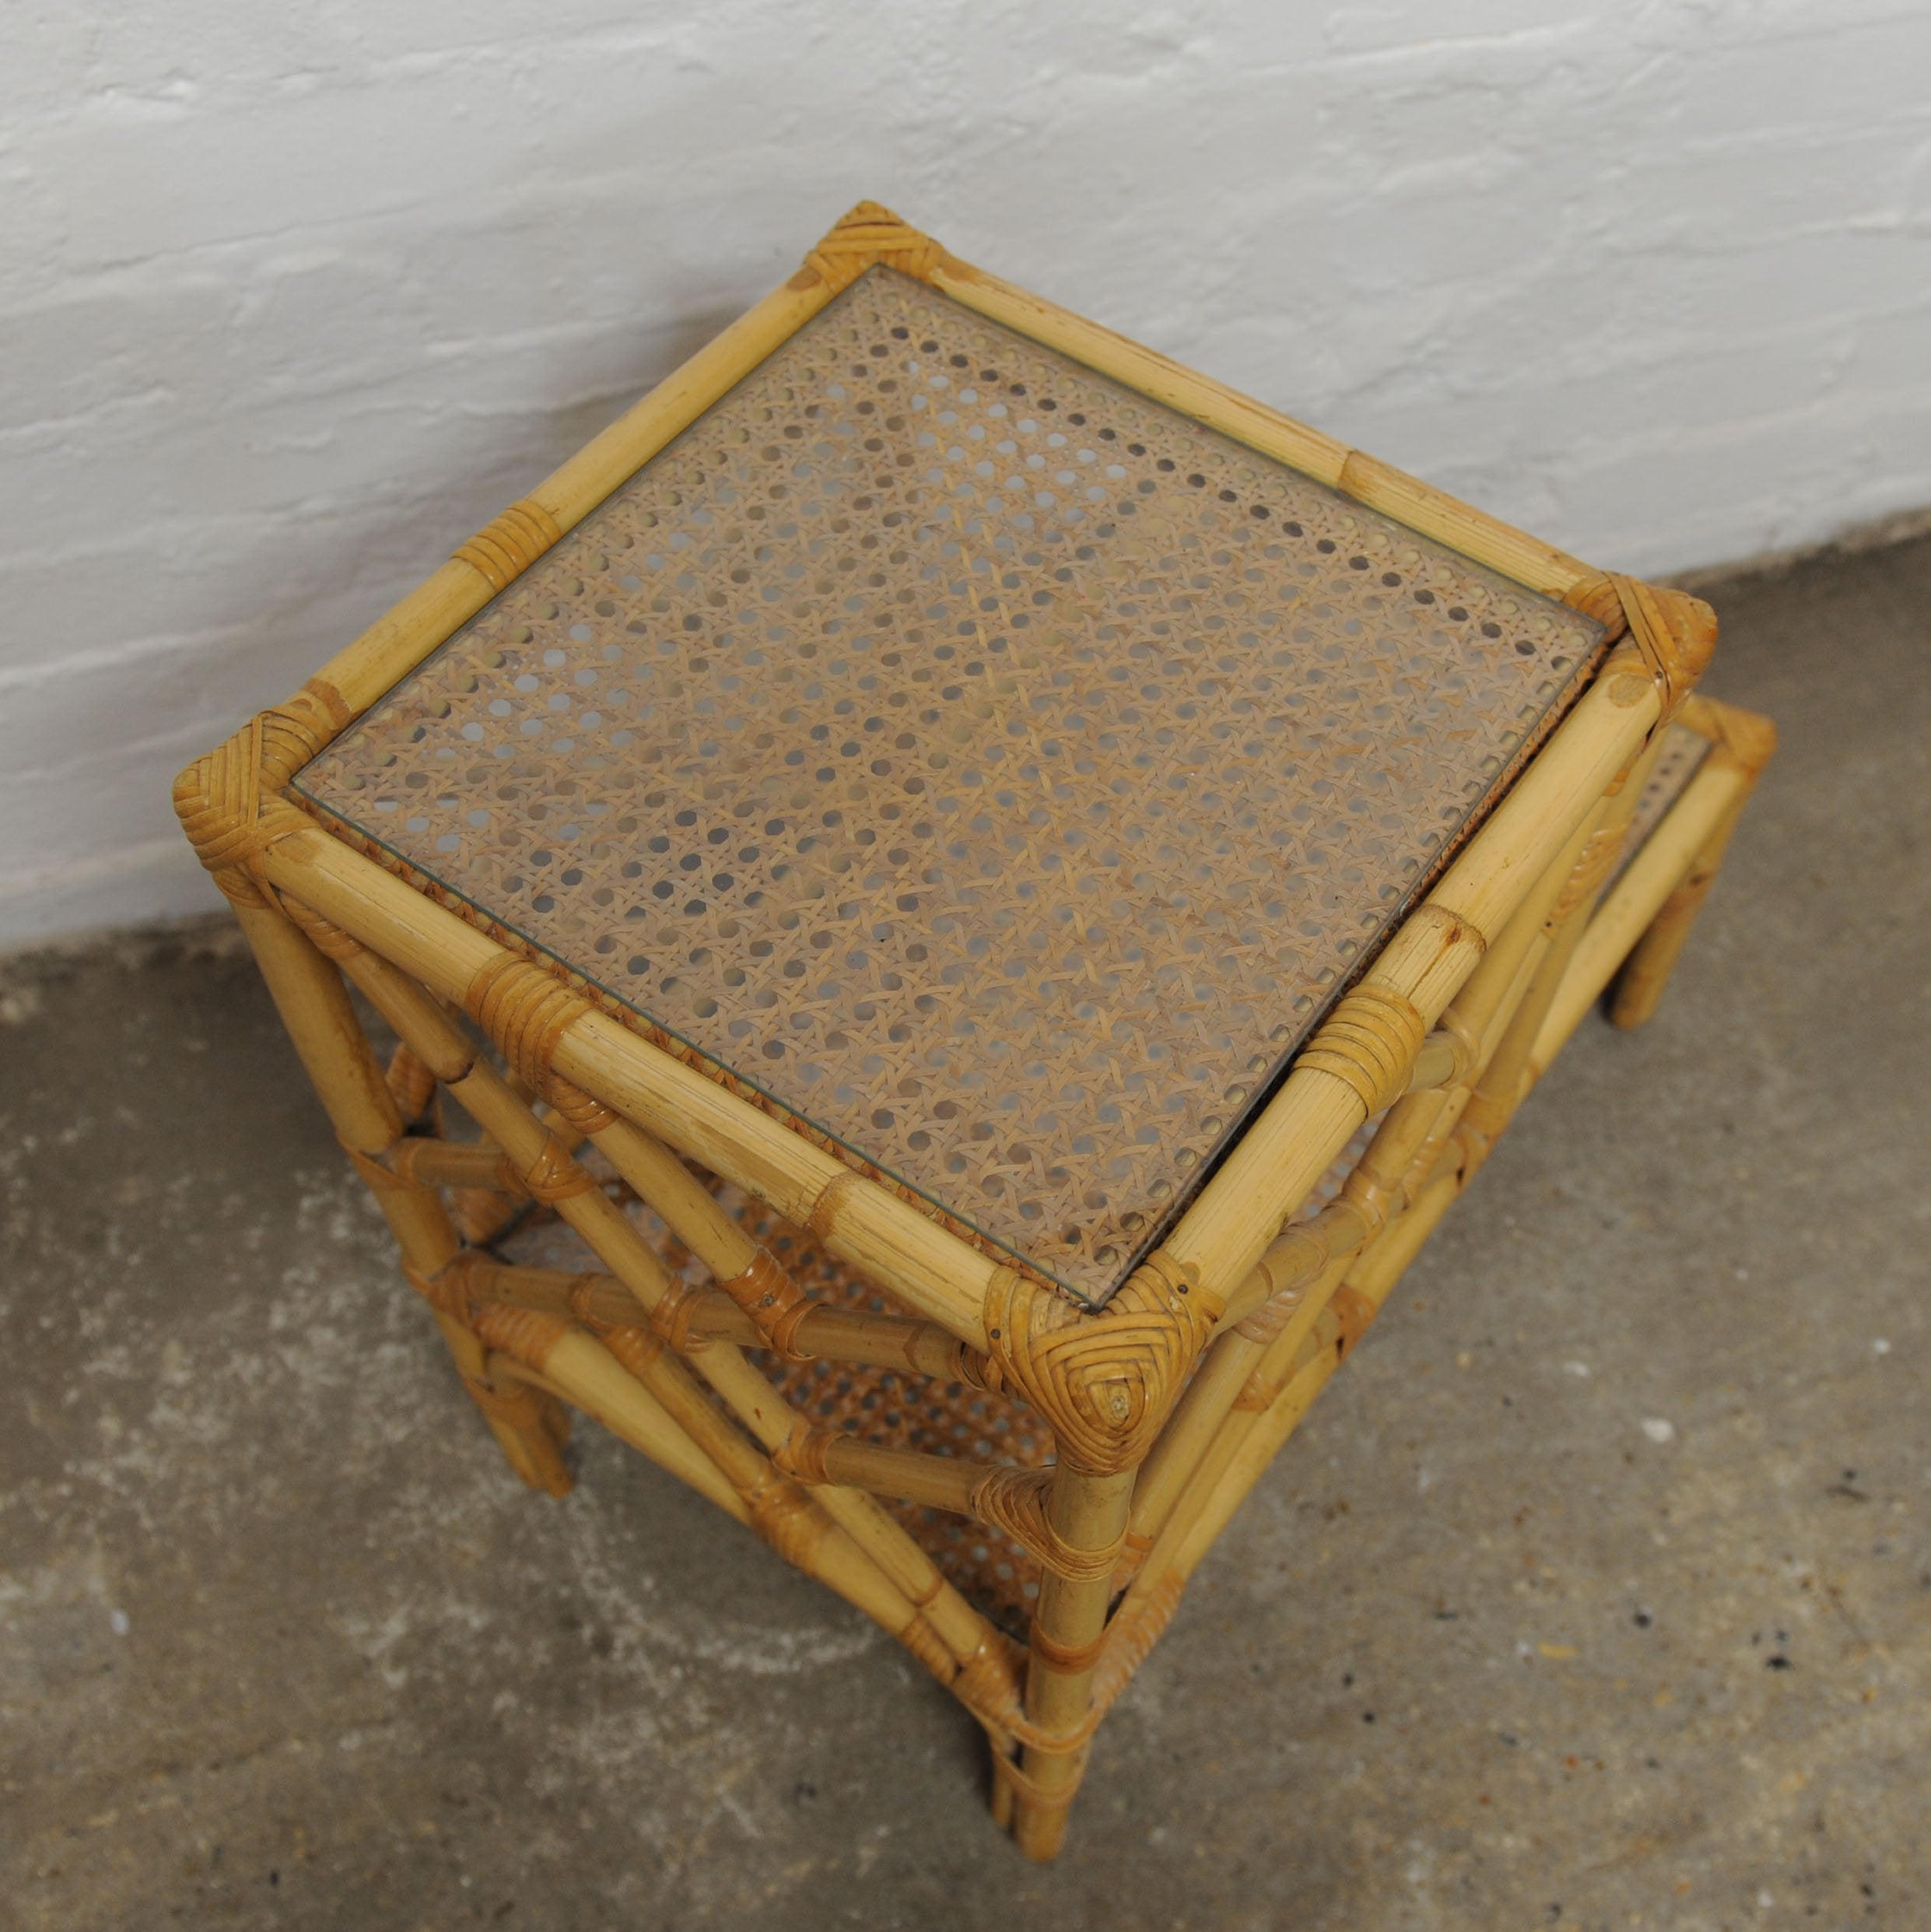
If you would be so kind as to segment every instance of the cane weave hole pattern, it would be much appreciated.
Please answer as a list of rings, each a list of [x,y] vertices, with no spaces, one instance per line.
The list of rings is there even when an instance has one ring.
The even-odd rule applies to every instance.
[[[1040,1417],[1022,1403],[959,1384],[943,1384],[911,1373],[833,1361],[787,1362],[772,1356],[765,1365],[777,1388],[815,1426],[834,1429],[863,1439],[969,1462],[1038,1467],[1053,1459],[1053,1436]],[[951,1513],[882,1498],[955,1587],[1013,1636],[1023,1639],[1038,1592],[1040,1566],[1029,1552],[984,1524]],[[780,1217],[747,1211],[745,1223],[804,1290],[818,1301],[882,1313],[899,1312],[875,1288]]]
[[[575,974],[662,1045],[902,1189],[950,1225],[1092,1304],[1104,1302],[1190,1198],[1316,1023],[1579,687],[1601,636],[1599,626],[903,275],[875,268],[841,294],[299,775],[295,794],[445,903]]]
[[[939,1383],[907,1372],[828,1360],[792,1361],[761,1351],[755,1358],[781,1395],[815,1426],[840,1431],[867,1441],[976,1463],[1040,1466],[1053,1458],[1051,1432],[1028,1406],[963,1385]],[[881,1499],[969,1601],[1022,1640],[1038,1592],[1039,1565],[1022,1547],[973,1520],[895,1499]],[[826,1254],[806,1234],[727,1185],[717,1190],[719,1199],[773,1255],[800,1287],[825,1305],[896,1314],[902,1311],[866,1280]],[[584,1272],[601,1266],[587,1243],[553,1215],[538,1211],[496,1248],[504,1259],[527,1266]],[[694,1287],[707,1285],[707,1275],[654,1215],[632,1203],[632,1218],[674,1273]],[[592,1167],[604,1171],[592,1149]]]
[[[836,1429],[868,1442],[976,1463],[1039,1467],[1054,1460],[1055,1446],[1049,1426],[1028,1405],[962,1384],[944,1384],[898,1370],[830,1360],[789,1360],[762,1350],[755,1357],[779,1393],[815,1426]],[[981,1522],[895,1499],[881,1498],[957,1589],[1014,1637],[1024,1641],[1038,1593],[1041,1566],[1030,1552]],[[902,1312],[872,1284],[823,1250],[809,1236],[732,1186],[713,1184],[715,1196],[809,1295],[826,1305],[889,1314]],[[500,1258],[518,1264],[574,1272],[598,1271],[602,1264],[585,1241],[549,1211],[536,1209],[506,1238],[493,1245]],[[705,1269],[654,1215],[630,1197],[627,1212],[671,1274],[695,1288],[710,1284]],[[1308,1221],[1336,1197],[1371,1140],[1379,1119],[1365,1124],[1316,1185],[1295,1219]],[[602,1181],[614,1180],[614,1171],[595,1148],[584,1148],[576,1156]]]

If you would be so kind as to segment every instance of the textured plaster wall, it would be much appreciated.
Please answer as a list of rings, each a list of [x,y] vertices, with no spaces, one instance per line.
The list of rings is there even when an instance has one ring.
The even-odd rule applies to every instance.
[[[1931,25],[1924,0],[1361,0],[1359,4],[843,0],[318,0],[297,9],[13,0],[0,34],[0,945],[213,904],[165,805],[171,773],[332,652],[466,535],[778,278],[850,201],[879,197],[955,248],[1605,563],[1662,572],[1818,538],[1931,497]]]

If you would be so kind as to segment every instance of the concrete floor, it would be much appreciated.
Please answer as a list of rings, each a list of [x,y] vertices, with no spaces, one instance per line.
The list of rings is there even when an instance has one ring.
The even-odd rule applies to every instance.
[[[1930,542],[1731,584],[1715,691],[1777,715],[1786,740],[1658,1019],[1632,1037],[1591,1022],[1203,1570],[1172,1632],[1102,1733],[1064,1859],[1033,1868],[987,1823],[975,1729],[895,1646],[627,1452],[584,1431],[576,1494],[559,1506],[521,1490],[495,1456],[305,1089],[247,960],[219,935],[115,945],[8,969],[0,1120],[7,1221],[0,1305],[0,1923],[72,1932],[186,1923],[310,1928],[889,1927],[1565,1928],[1931,1926],[1931,1320],[1927,1319]]]

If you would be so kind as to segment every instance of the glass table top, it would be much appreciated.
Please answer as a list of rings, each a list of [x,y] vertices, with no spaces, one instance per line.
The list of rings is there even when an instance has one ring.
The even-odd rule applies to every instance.
[[[651,1038],[905,1192],[955,1230],[1090,1303],[1102,1303],[1165,1232],[1332,1004],[1581,686],[1602,636],[1598,625],[895,271],[875,267],[843,293],[299,773],[291,790],[336,829],[533,956],[562,965]]]

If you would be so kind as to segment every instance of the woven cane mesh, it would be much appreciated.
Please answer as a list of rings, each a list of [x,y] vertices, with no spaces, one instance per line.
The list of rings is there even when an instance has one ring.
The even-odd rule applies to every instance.
[[[762,1351],[755,1358],[784,1397],[811,1423],[878,1443],[973,1462],[1039,1466],[1053,1460],[1051,1431],[1029,1407],[962,1385],[940,1383],[907,1372],[825,1360],[790,1361]],[[962,1594],[1015,1636],[1023,1638],[1038,1592],[1037,1560],[1015,1543],[972,1520],[892,1499],[881,1499]],[[719,1195],[811,1296],[830,1306],[896,1314],[904,1311],[864,1279],[824,1252],[808,1235],[726,1187]],[[598,1258],[580,1237],[552,1217],[538,1213],[496,1247],[504,1258],[527,1266],[580,1271],[599,1268]],[[695,1286],[708,1281],[703,1270],[655,1218],[632,1204],[637,1225],[675,1271]]]
[[[766,1364],[778,1388],[815,1425],[836,1429],[864,1439],[963,1460],[1037,1467],[1053,1460],[1054,1438],[1039,1415],[1024,1404],[960,1384],[942,1384],[910,1373],[825,1360],[790,1362],[772,1356]],[[984,1524],[950,1513],[887,1499],[885,1502],[966,1598],[1015,1636],[1023,1638],[1038,1592],[1039,1565],[1027,1551]],[[834,1305],[895,1313],[894,1304],[801,1232],[773,1216],[758,1218],[754,1229],[797,1283],[815,1298]]]
[[[1050,1428],[1027,1405],[961,1384],[945,1384],[899,1370],[826,1360],[790,1361],[762,1350],[753,1357],[785,1399],[812,1423],[874,1443],[977,1463],[1040,1466],[1055,1459]],[[1025,1639],[1042,1573],[1036,1559],[1011,1540],[974,1520],[893,1499],[881,1499],[967,1599],[1017,1639]],[[807,1234],[727,1185],[715,1188],[717,1197],[813,1299],[830,1306],[895,1314],[904,1311],[887,1296],[824,1250]],[[538,1209],[494,1250],[506,1260],[527,1266],[582,1272],[602,1265],[590,1246],[552,1214]],[[695,1287],[709,1283],[705,1270],[654,1215],[621,1190],[636,1225],[672,1272]],[[1310,1194],[1296,1219],[1307,1220],[1334,1197],[1369,1144],[1379,1118],[1362,1127]],[[577,1156],[601,1179],[614,1181],[612,1170],[594,1148]]]
[[[296,789],[352,838],[500,936],[562,965],[659,1043],[903,1190],[951,1226],[1090,1303],[1102,1302],[1165,1229],[1339,992],[1578,686],[1600,633],[1595,624],[896,272],[874,268],[843,293],[299,775]]]

